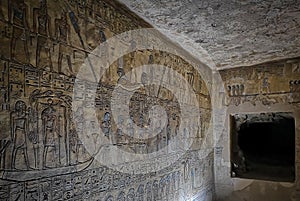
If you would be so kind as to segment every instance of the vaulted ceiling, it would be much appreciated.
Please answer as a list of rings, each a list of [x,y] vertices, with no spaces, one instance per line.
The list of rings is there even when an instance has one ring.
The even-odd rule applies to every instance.
[[[268,61],[286,58],[300,57],[300,0],[119,0],[137,14],[192,54],[200,60],[207,64],[212,68],[220,69],[251,65]],[[209,56],[213,62],[209,63]]]

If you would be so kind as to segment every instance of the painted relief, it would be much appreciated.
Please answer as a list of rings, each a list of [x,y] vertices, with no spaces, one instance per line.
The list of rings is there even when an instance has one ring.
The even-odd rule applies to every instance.
[[[115,4],[105,0],[98,1],[68,0],[59,1],[51,0],[0,0],[0,9],[0,120],[0,200],[158,200],[162,200],[178,191],[183,181],[183,167],[181,161],[164,171],[147,176],[121,174],[96,163],[93,155],[86,150],[79,136],[84,133],[87,126],[93,127],[96,123],[85,120],[82,107],[72,114],[72,103],[73,87],[78,70],[90,52],[97,46],[116,34],[142,27],[150,26],[133,15],[128,15],[120,8],[114,8]],[[106,73],[106,76],[97,83],[91,83],[80,79],[80,89],[73,94],[76,99],[86,100],[84,107],[91,107],[89,100],[94,100],[101,129],[114,146],[121,147],[124,151],[144,154],[153,152],[166,146],[175,135],[179,134],[179,125],[182,121],[178,102],[170,90],[163,87],[145,84],[151,76],[145,74],[141,76],[143,85],[133,85],[128,82],[127,73],[137,66],[144,64],[158,64],[170,66],[185,78],[193,88],[199,101],[201,113],[205,114],[196,127],[199,139],[207,129],[210,121],[210,96],[199,73],[189,64],[177,56],[164,52],[146,50],[129,53],[112,65]],[[132,128],[134,123],[141,127],[149,125],[148,113],[152,106],[157,104],[165,108],[168,116],[167,126],[157,136],[143,140],[135,138],[140,134]],[[131,112],[129,120],[119,115],[117,123],[113,121],[110,103],[113,89],[118,85],[130,91],[136,91],[131,99],[130,108]],[[89,91],[97,84],[97,94],[91,97]],[[129,135],[125,135],[125,130],[118,128],[116,124],[123,125]],[[138,75],[128,73],[131,78],[137,79]],[[179,85],[174,79],[170,84]],[[186,132],[195,128],[184,128]],[[183,93],[184,98],[188,100],[188,96]],[[189,168],[185,174],[191,174]],[[96,145],[97,139],[95,134],[94,139]],[[75,117],[77,125],[73,122]],[[201,178],[198,174],[195,178]]]
[[[295,104],[299,102],[299,91],[297,86],[300,75],[298,71],[299,59],[295,59],[292,61],[283,61],[275,62],[241,69],[226,70],[220,71],[221,76],[224,81],[225,86],[224,86],[227,91],[227,98],[224,97],[223,104],[227,106],[229,105],[233,105],[237,106],[243,103],[249,102],[255,106],[259,101],[264,105],[272,105],[278,103],[286,103]]]
[[[29,57],[28,42],[30,38],[29,26],[28,19],[28,8],[27,4],[25,4],[24,0],[20,0],[18,1],[9,1],[9,7],[8,5],[9,13],[9,21],[12,25],[12,30],[11,47],[11,60],[16,61],[17,61],[16,54],[16,49],[18,48],[22,48],[24,51],[25,55],[22,55],[22,56],[24,60],[20,62],[24,62],[28,64],[30,59]],[[21,42],[21,46],[20,45]]]

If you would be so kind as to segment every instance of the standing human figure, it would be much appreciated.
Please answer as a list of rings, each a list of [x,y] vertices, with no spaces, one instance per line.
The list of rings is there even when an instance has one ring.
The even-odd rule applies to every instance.
[[[66,58],[69,70],[71,74],[74,74],[72,67],[70,49],[69,51],[70,39],[70,27],[67,20],[67,14],[66,12],[62,12],[61,18],[55,20],[55,35],[56,41],[57,39],[59,43],[59,47],[58,66],[58,72],[61,73],[62,71],[62,62],[64,55]]]
[[[27,144],[26,140],[27,128],[27,122],[26,105],[24,101],[18,100],[15,104],[15,109],[11,114],[10,118],[11,122],[11,126],[12,152],[12,156],[11,169],[17,169],[16,166],[16,161],[18,155],[19,157],[19,152],[23,153],[25,161],[26,169],[30,168],[29,167],[29,163],[27,151]]]
[[[48,60],[48,64],[51,71],[53,71],[53,66],[51,56],[51,45],[49,41],[49,39],[51,36],[51,19],[49,15],[48,14],[47,4],[47,0],[40,0],[39,3],[40,3],[40,7],[38,8],[34,8],[33,11],[33,26],[34,32],[38,33],[37,34],[37,38],[36,57],[36,66],[41,68],[40,64],[41,60],[41,51],[43,51],[47,54]]]
[[[109,111],[108,113],[107,111],[104,115],[102,124],[103,128],[103,131],[106,137],[108,137],[110,140],[111,135],[110,137],[111,131],[111,119]]]
[[[59,150],[60,150],[59,137],[61,137],[59,132],[59,121],[58,123],[59,118],[56,114],[56,110],[54,109],[54,105],[52,100],[50,99],[49,98],[47,107],[43,110],[41,115],[42,121],[43,134],[44,140],[43,145],[44,143],[43,156],[43,168],[55,167],[57,166],[59,161],[60,161]],[[58,154],[58,159],[57,157]]]
[[[10,53],[11,51],[11,58],[12,60],[16,60],[16,46],[18,41],[22,41],[25,55],[25,62],[29,64],[30,58],[28,48],[29,30],[27,19],[27,7],[23,0],[16,0],[14,1],[9,1],[9,20],[12,25],[13,29],[12,33],[11,46]]]

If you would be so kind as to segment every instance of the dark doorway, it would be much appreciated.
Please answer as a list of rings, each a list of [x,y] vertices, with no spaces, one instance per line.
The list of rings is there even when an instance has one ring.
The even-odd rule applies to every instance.
[[[295,179],[295,121],[291,114],[287,113],[270,113],[264,114],[250,114],[234,115],[231,117],[232,121],[231,159],[232,165],[232,176],[235,177],[255,179],[278,181],[289,182],[293,182]]]

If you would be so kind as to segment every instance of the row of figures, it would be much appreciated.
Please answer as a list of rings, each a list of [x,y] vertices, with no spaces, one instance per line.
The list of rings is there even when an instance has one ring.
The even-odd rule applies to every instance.
[[[100,167],[88,169],[74,174],[58,175],[50,178],[38,179],[31,181],[15,183],[0,186],[0,200],[72,200],[76,201],[83,200],[112,200],[125,201],[129,200],[152,201],[162,200],[168,197],[171,200],[177,200],[177,194],[183,182],[183,176],[180,170],[175,170],[155,178],[144,175],[128,175],[113,171],[100,166]]]
[[[150,136],[145,136],[146,133],[141,129],[137,130],[134,128],[136,123],[135,122],[133,117],[131,116],[127,119],[121,116],[118,116],[117,121],[117,128],[113,131],[112,125],[111,116],[110,112],[105,112],[105,113],[102,120],[101,128],[104,135],[106,137],[110,140],[113,145],[120,144],[125,144],[134,143],[130,140],[134,138],[137,142],[140,141],[145,141],[141,139],[147,139],[152,137]],[[140,115],[139,120],[136,125],[137,127],[144,128],[148,127],[148,123],[149,119],[144,117],[144,115]],[[161,126],[158,126],[159,130],[161,129]],[[153,132],[158,132],[155,130],[153,130]],[[170,126],[168,123],[167,127]],[[140,139],[142,140],[137,140]]]
[[[159,181],[158,180],[150,181],[146,184],[140,184],[136,191],[134,188],[130,188],[127,193],[127,194],[123,191],[119,192],[116,196],[115,199],[113,195],[109,195],[103,200],[108,201],[115,201],[113,200],[120,201],[141,201],[148,200],[146,201],[159,200],[165,199],[168,197],[172,198],[171,197],[175,195],[175,191],[178,190],[180,181],[180,172],[175,172],[169,174],[165,176]]]
[[[291,80],[289,83],[290,88],[290,92],[292,93],[296,92],[300,92],[300,80]]]
[[[244,94],[244,90],[245,88],[243,84],[238,84],[236,85],[228,85],[227,88],[229,96],[239,96]]]
[[[64,62],[66,66],[68,74],[74,75],[75,73],[74,67],[71,60],[74,55],[73,45],[71,39],[72,29],[75,33],[74,36],[78,38],[80,42],[79,47],[85,49],[87,45],[84,43],[83,34],[79,22],[78,18],[73,11],[68,8],[68,4],[64,3],[65,1],[56,2],[62,7],[61,16],[52,20],[48,10],[48,0],[39,0],[39,7],[33,9],[33,13],[28,13],[28,5],[22,0],[15,0],[13,1],[8,1],[8,6],[9,24],[13,26],[6,29],[13,29],[8,33],[4,35],[10,39],[10,59],[14,61],[21,62],[38,67],[43,68],[47,67],[50,71],[54,71],[67,74],[63,70]],[[102,27],[98,28],[98,34],[96,38],[100,41],[95,41],[96,43],[106,41],[106,37]],[[31,57],[29,49],[33,44],[33,40],[36,40],[35,60],[35,64],[31,63]],[[54,69],[53,63],[54,57],[54,50],[57,45],[58,48],[57,69]],[[32,27],[29,26],[28,20],[31,15],[32,17]],[[51,31],[52,27],[52,21],[54,21],[54,31]],[[0,20],[1,18],[1,11],[0,13]]]
[[[46,100],[35,102],[38,104],[31,104],[28,106],[24,101],[20,100],[15,102],[14,109],[10,114],[10,120],[9,124],[10,128],[10,135],[7,135],[5,139],[1,139],[0,156],[0,170],[9,170],[10,173],[27,170],[28,171],[37,171],[58,168],[66,168],[60,171],[69,171],[67,167],[82,164],[89,160],[89,156],[86,152],[79,138],[74,125],[70,116],[70,108],[61,100],[47,97]]]
[[[174,113],[168,117],[165,124],[159,119],[153,118],[149,118],[147,114],[141,114],[135,118],[131,114],[128,118],[124,116],[120,115],[116,118],[116,122],[114,124],[110,112],[105,112],[102,119],[101,126],[102,131],[105,137],[109,139],[111,144],[116,145],[128,145],[136,153],[147,153],[159,150],[159,149],[168,145],[170,140],[175,136],[179,135],[180,117],[178,114]],[[190,132],[194,132],[192,128],[183,128],[182,132],[184,136],[188,136]],[[137,146],[131,146],[135,144]]]

